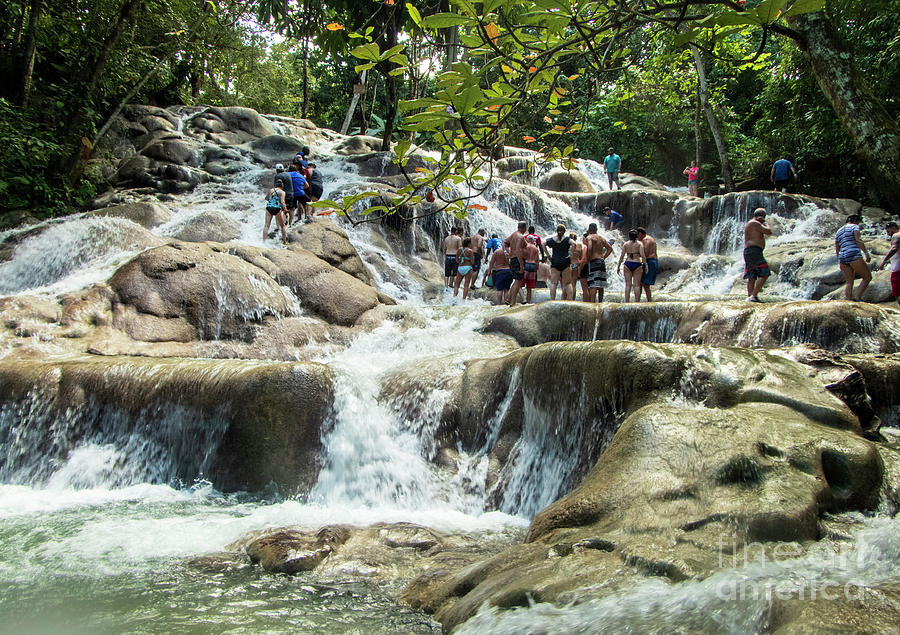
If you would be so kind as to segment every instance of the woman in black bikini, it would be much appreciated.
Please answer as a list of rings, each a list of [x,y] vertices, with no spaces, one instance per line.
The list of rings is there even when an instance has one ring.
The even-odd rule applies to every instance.
[[[641,291],[641,277],[646,269],[646,262],[643,244],[637,240],[638,231],[633,228],[629,233],[629,239],[623,246],[616,273],[622,273],[622,264],[625,264],[624,276],[625,282],[624,302],[630,302],[629,298],[632,288],[634,289],[634,301],[639,303]]]

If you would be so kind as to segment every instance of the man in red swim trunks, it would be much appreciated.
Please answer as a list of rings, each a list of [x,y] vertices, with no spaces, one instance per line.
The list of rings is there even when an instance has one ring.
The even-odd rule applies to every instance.
[[[891,261],[891,293],[900,305],[900,229],[897,222],[892,221],[887,224],[885,228],[890,240],[890,249],[877,269],[883,269],[888,262]]]

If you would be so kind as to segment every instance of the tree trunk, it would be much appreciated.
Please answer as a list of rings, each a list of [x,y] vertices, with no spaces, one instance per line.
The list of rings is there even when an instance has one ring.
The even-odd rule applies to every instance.
[[[302,91],[303,95],[302,108],[302,118],[305,119],[308,117],[309,103],[308,59],[309,55],[308,37],[304,37],[303,41],[302,60]]]
[[[360,94],[354,91],[352,95],[351,101],[346,115],[340,131],[342,135],[346,135],[355,109],[360,98]],[[365,85],[366,79],[367,71],[363,70],[361,74],[361,78],[360,80],[361,84]]]
[[[27,107],[30,98],[36,47],[37,24],[41,16],[43,8],[43,0],[33,0],[31,7],[27,31],[24,57],[23,57],[21,77],[18,91],[17,100],[18,106]]]
[[[809,60],[818,83],[855,147],[856,155],[871,177],[871,184],[884,206],[900,210],[900,127],[869,88],[867,81],[856,70],[851,53],[824,12],[820,11],[788,18],[788,25],[800,35],[793,38]]]
[[[702,142],[700,125],[701,107],[699,93],[699,82],[698,85],[696,98],[694,117],[695,145],[695,159],[697,166],[701,166]]]
[[[382,70],[385,80],[386,110],[384,128],[381,151],[389,151],[394,125],[394,120],[398,111],[398,78],[389,74],[389,68],[386,64]],[[398,13],[405,10],[405,2],[401,0],[394,8],[391,15],[390,25],[386,34],[387,48],[393,48],[397,43],[399,24]]]
[[[706,115],[712,136],[716,145],[720,160],[722,176],[727,193],[735,190],[732,178],[727,150],[719,123],[712,106],[708,99],[707,81],[704,62],[700,51],[696,46],[690,45],[694,59],[698,77],[699,95],[701,105]]]

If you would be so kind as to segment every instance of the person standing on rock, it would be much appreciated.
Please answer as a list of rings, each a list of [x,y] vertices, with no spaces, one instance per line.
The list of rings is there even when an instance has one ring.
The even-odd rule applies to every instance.
[[[510,270],[508,246],[504,242],[499,249],[494,250],[489,264],[485,272],[485,277],[492,276],[494,287],[497,293],[496,305],[504,305],[506,293],[509,290],[513,280],[512,275]]]
[[[641,279],[641,288],[646,294],[647,302],[652,302],[651,291],[651,286],[655,285],[659,267],[657,244],[654,238],[649,235],[643,227],[637,227],[637,238],[643,244],[646,267]]]
[[[478,288],[477,284],[478,276],[480,272],[484,249],[486,230],[483,227],[470,237],[470,246],[474,255],[473,268],[473,274],[471,288]]]
[[[786,193],[791,179],[791,174],[796,181],[798,177],[796,170],[791,162],[786,157],[782,155],[773,165],[770,172],[770,180],[773,182],[775,191]]]
[[[699,196],[699,174],[700,170],[695,161],[692,160],[690,166],[684,169],[683,174],[687,175],[689,192],[693,196]]]
[[[525,241],[524,237],[527,226],[526,222],[522,221],[518,223],[517,230],[511,234],[505,242],[509,247],[509,266],[513,279],[508,298],[508,303],[514,307],[518,300],[518,292],[522,286],[525,272],[524,266],[525,258]]]
[[[613,251],[609,243],[597,233],[598,228],[596,223],[590,223],[585,240],[584,260],[587,268],[587,297],[583,299],[587,302],[602,302],[607,281],[605,260]]]
[[[752,219],[745,226],[745,244],[743,253],[745,265],[744,277],[747,281],[747,288],[748,300],[752,302],[761,302],[758,295],[770,274],[769,266],[763,255],[763,251],[765,247],[765,236],[772,234],[772,230],[765,223],[766,212],[764,208],[757,208]]]
[[[293,194],[293,188],[291,175],[286,169],[284,165],[279,163],[275,167],[276,173],[273,184],[280,180],[282,181],[285,195],[285,202],[287,210],[293,210],[295,204]]]
[[[443,243],[444,259],[445,286],[449,288],[453,283],[456,277],[458,264],[457,259],[457,254],[462,245],[462,240],[460,236],[461,230],[457,227],[453,227],[449,236],[445,238]]]
[[[281,231],[283,243],[286,244],[287,240],[284,217],[282,213],[287,214],[287,208],[285,202],[284,182],[280,179],[276,181],[275,186],[268,191],[266,198],[266,210],[267,214],[263,232],[263,242],[267,239],[269,228],[274,217]]]
[[[614,153],[614,150],[611,146],[608,150],[608,154],[603,161],[604,168],[607,174],[609,186],[608,189],[612,191],[614,182],[620,191],[621,190],[621,186],[619,182],[619,173],[621,166],[621,160],[620,156]]]
[[[550,250],[550,274],[549,285],[551,302],[556,299],[557,283],[562,285],[562,300],[573,300],[574,293],[570,255],[571,240],[566,234],[566,227],[561,224],[556,227],[556,234],[545,241],[546,245]]]
[[[457,253],[457,273],[455,277],[454,288],[454,298],[458,296],[460,284],[464,282],[462,299],[467,300],[470,285],[474,274],[474,253],[471,247],[471,238],[465,238],[462,243]]]
[[[583,299],[587,297],[587,268],[582,265],[584,249],[583,244],[578,241],[577,233],[571,232],[569,236],[570,240],[570,250],[569,254],[570,262],[570,271],[572,288],[570,300],[575,300],[576,294],[576,282],[581,281]]]
[[[547,254],[545,249],[543,245],[543,241],[541,237],[535,233],[535,226],[529,226],[527,234],[525,235],[526,241],[530,235],[533,239],[535,244],[539,250],[540,254],[540,261],[542,262],[547,259]]]
[[[890,240],[890,247],[888,252],[877,269],[883,269],[888,262],[891,261],[891,274],[890,278],[891,290],[891,295],[900,303],[900,228],[897,223],[892,221],[887,224],[885,228]]]
[[[624,303],[630,302],[630,296],[633,288],[635,303],[640,301],[642,283],[639,281],[646,269],[645,254],[642,242],[638,238],[638,230],[630,230],[629,235],[629,240],[623,244],[617,269],[617,273],[622,274],[622,265],[625,265],[624,278],[625,282]]]
[[[530,234],[525,237],[526,245],[525,243],[524,284],[526,291],[526,296],[525,303],[530,304],[532,299],[532,295],[537,282],[538,261],[540,254],[537,246],[535,243],[535,236]]]
[[[603,215],[607,216],[609,220],[609,230],[614,230],[619,226],[624,223],[624,217],[619,213],[612,209],[608,207],[604,207],[602,211]]]
[[[846,301],[860,301],[872,277],[869,268],[866,263],[870,262],[871,257],[864,243],[861,239],[859,223],[863,220],[860,215],[855,214],[848,216],[845,225],[838,229],[835,238],[835,252],[839,260],[840,269],[844,276],[845,282],[844,296]],[[853,289],[854,281],[857,274],[862,280],[858,288],[858,293],[854,296]],[[862,254],[865,254],[865,263],[863,259]]]

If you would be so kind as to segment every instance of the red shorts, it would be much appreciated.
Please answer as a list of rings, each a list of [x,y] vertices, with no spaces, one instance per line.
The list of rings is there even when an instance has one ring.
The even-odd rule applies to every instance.
[[[892,271],[890,279],[891,283],[891,294],[896,298],[900,299],[900,271]]]

